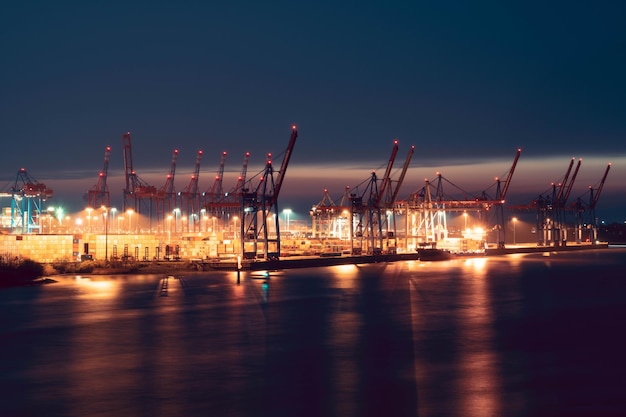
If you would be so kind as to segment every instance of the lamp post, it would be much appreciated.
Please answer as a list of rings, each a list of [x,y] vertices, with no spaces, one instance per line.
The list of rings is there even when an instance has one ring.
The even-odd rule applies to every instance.
[[[464,211],[463,213],[464,221],[464,230],[468,229],[467,228],[467,221],[468,213]]]
[[[88,231],[90,234],[91,230],[91,213],[93,210],[93,208],[89,207],[86,208],[86,209],[88,216],[87,215],[88,221]]]
[[[130,209],[129,208],[126,212],[127,216],[128,214],[129,220],[128,229],[128,233],[131,233],[132,231],[132,215],[134,212],[134,210]]]
[[[290,216],[291,212],[292,214],[292,210],[287,208],[283,210],[283,214],[285,215],[286,225],[286,229],[284,230],[288,231],[290,230],[289,226]]]
[[[109,220],[108,211],[107,207],[103,206],[102,205],[105,234],[105,262],[108,262],[108,230]]]
[[[111,221],[115,222],[117,210],[115,207],[113,207],[110,209],[111,213]],[[118,226],[117,230],[119,234],[119,226]],[[118,224],[119,225],[119,221]]]
[[[237,226],[238,216],[233,216],[234,228],[234,239],[237,239]]]

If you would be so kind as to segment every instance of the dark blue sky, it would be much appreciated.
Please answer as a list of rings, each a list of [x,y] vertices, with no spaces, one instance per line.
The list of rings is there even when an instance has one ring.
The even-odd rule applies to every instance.
[[[250,170],[262,165],[267,152],[281,153],[287,145],[292,123],[298,125],[299,137],[292,160],[293,178],[287,175],[284,202],[309,206],[319,201],[326,186],[338,199],[344,187],[386,164],[394,137],[400,140],[399,167],[411,143],[417,148],[404,189],[408,194],[440,168],[469,165],[452,179],[461,185],[471,177],[480,183],[507,172],[517,147],[524,149],[509,196],[525,185],[529,194],[542,193],[549,182],[559,180],[572,156],[598,161],[595,165],[583,164],[591,180],[599,180],[608,161],[614,163],[604,191],[613,217],[626,218],[624,187],[626,152],[626,3],[618,1],[496,2],[366,2],[362,1],[268,2],[102,2],[15,2],[0,11],[0,133],[4,149],[0,155],[0,184],[10,184],[21,167],[56,191],[55,200],[78,206],[83,193],[96,182],[106,146],[111,146],[111,195],[121,197],[122,182],[114,182],[123,166],[121,136],[128,130],[132,133],[134,165],[139,175],[160,186],[169,167],[172,148],[180,149],[177,189],[185,188],[198,148],[204,151],[200,188],[209,189],[222,151],[228,151],[227,176],[234,184],[245,151],[251,151]],[[523,176],[527,173],[546,172],[535,184]],[[480,164],[500,161],[493,173]],[[341,173],[341,167],[364,168]]]

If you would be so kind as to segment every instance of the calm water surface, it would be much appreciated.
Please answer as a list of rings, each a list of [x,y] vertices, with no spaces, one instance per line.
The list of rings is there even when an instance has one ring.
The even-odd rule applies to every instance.
[[[242,273],[240,285],[234,272],[191,273],[164,283],[164,275],[112,276],[57,276],[56,283],[37,287],[0,290],[0,416],[530,416],[626,416],[626,336],[626,248],[604,250],[573,253],[516,255],[435,262],[405,262],[292,270],[264,274]]]

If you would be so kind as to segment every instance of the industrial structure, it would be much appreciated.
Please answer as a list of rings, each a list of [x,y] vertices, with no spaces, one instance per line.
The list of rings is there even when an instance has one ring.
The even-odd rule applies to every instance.
[[[232,258],[273,260],[288,255],[355,256],[412,253],[426,247],[435,247],[461,253],[484,252],[487,247],[504,248],[507,217],[504,212],[507,197],[521,152],[518,148],[508,172],[482,192],[467,192],[439,172],[415,191],[403,195],[402,190],[416,147],[411,146],[401,167],[394,169],[399,150],[399,141],[395,139],[382,176],[373,171],[359,184],[345,187],[339,199],[334,200],[325,188],[321,200],[310,209],[311,226],[305,229],[289,230],[287,214],[287,228],[281,231],[279,199],[298,134],[296,126],[292,126],[290,138],[279,168],[275,170],[272,153],[268,153],[262,170],[248,178],[249,151],[244,154],[242,167],[234,187],[225,192],[224,177],[227,152],[222,152],[213,182],[203,193],[199,191],[203,151],[198,149],[193,171],[186,187],[177,193],[175,179],[179,150],[173,149],[168,173],[162,186],[158,188],[141,179],[134,169],[131,137],[129,132],[122,135],[125,186],[123,190],[123,210],[112,208],[107,181],[111,147],[105,147],[104,163],[96,184],[86,192],[87,211],[86,224],[82,227],[62,223],[62,215],[42,206],[54,194],[47,186],[38,182],[23,169],[19,170],[12,186],[0,196],[11,198],[11,213],[3,213],[2,228],[5,233],[50,235],[73,234],[73,256],[96,254],[107,259],[125,259]],[[506,208],[536,215],[537,246],[560,246],[574,235],[576,242],[595,241],[597,224],[595,210],[611,165],[607,167],[599,184],[588,188],[587,194],[574,199],[570,197],[583,160],[572,159],[562,180],[551,184],[550,189],[528,204]],[[463,228],[448,225],[449,218],[466,220]],[[468,216],[475,227],[467,227]]]

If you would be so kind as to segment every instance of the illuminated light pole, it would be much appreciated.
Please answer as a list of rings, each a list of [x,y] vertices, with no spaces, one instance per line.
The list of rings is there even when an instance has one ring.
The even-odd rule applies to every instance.
[[[290,229],[289,225],[290,221],[290,216],[292,212],[292,210],[287,208],[283,210],[283,214],[285,215],[286,225],[286,231],[289,231]]]
[[[175,208],[173,211],[174,215],[175,231],[176,234],[178,231],[178,221],[181,211],[179,208]]]
[[[201,222],[201,231],[203,234],[206,230],[206,220],[207,222],[206,208],[205,210],[204,208],[200,210]]]
[[[233,216],[234,228],[234,239],[237,239],[237,226],[238,216]]]
[[[129,218],[128,227],[128,233],[131,233],[132,231],[132,215],[134,212],[134,210],[130,209],[129,208],[126,212]]]
[[[167,218],[168,226],[168,243],[170,242],[171,238],[171,221],[173,217],[170,213]]]
[[[91,232],[91,214],[93,210],[93,208],[89,207],[87,207],[86,210],[88,214],[87,219],[88,217],[88,232]]]
[[[108,262],[108,230],[109,220],[108,211],[107,207],[103,206],[102,205],[103,215],[104,226],[105,236],[105,262]]]
[[[116,222],[115,221],[117,211],[118,210],[114,207],[110,209],[111,213],[111,217],[110,221]],[[119,226],[118,227],[118,233],[119,231]],[[118,224],[119,225],[119,221]]]
[[[515,217],[512,218],[513,228],[513,243],[515,246],[516,242],[516,224],[518,219]]]
[[[464,230],[468,229],[467,228],[467,220],[468,214],[465,210],[463,213],[464,221]]]

